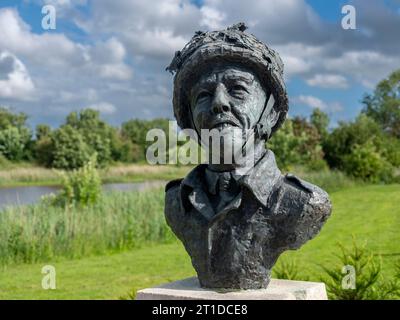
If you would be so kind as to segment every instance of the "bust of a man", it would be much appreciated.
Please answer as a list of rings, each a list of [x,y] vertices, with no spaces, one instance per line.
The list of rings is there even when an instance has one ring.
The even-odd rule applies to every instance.
[[[198,32],[182,50],[177,52],[168,70],[175,72],[173,105],[175,116],[181,129],[194,129],[200,138],[202,130],[216,130],[221,133],[225,143],[240,144],[240,149],[251,143],[253,164],[249,169],[242,161],[235,161],[234,157],[227,161],[222,146],[218,160],[198,165],[185,178],[169,182],[166,187],[165,214],[168,225],[183,243],[191,259],[198,276],[201,286],[209,288],[248,289],[266,288],[270,280],[271,270],[281,253],[289,249],[297,249],[318,233],[331,212],[331,204],[325,191],[290,174],[283,175],[277,167],[273,152],[266,148],[266,142],[283,123],[288,112],[288,101],[283,76],[283,64],[278,54],[245,30],[244,24],[240,23],[224,30],[208,32]],[[244,139],[230,139],[235,131],[240,130]]]

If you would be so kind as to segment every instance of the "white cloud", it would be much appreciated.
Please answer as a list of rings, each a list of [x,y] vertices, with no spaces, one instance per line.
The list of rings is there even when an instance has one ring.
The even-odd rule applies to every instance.
[[[372,30],[368,36],[364,33],[344,31],[337,24],[324,22],[305,0],[271,0],[267,1],[249,0],[205,0],[199,5],[190,0],[121,0],[117,1],[101,0],[24,0],[28,3],[53,3],[57,8],[57,18],[68,24],[75,23],[83,32],[74,34],[73,28],[68,29],[68,36],[59,30],[37,34],[22,19],[16,9],[0,9],[0,51],[12,52],[23,63],[34,86],[35,97],[39,99],[34,110],[42,117],[47,114],[50,119],[60,118],[78,106],[99,104],[104,101],[119,108],[109,118],[121,122],[130,117],[172,116],[171,100],[172,88],[172,76],[163,70],[170,62],[176,50],[180,50],[197,30],[217,29],[243,20],[250,27],[248,31],[280,53],[285,65],[285,77],[300,79],[312,86],[340,89],[358,84],[371,88],[400,64],[400,43],[395,36],[394,30],[400,30],[400,16],[392,13],[378,0],[365,1],[353,0],[357,8],[357,15],[364,17],[356,22],[361,29]],[[310,105],[319,106],[328,110],[340,110],[343,106],[316,98],[311,90],[311,97],[318,99],[302,99]],[[86,2],[90,9],[80,10],[80,6]],[[20,102],[21,109],[33,107]],[[57,27],[64,25],[58,22]]]
[[[327,104],[325,102],[318,98],[310,95],[301,95],[294,99],[293,98],[294,102],[308,106],[314,109],[317,109],[324,110],[328,108]]]
[[[87,52],[87,47],[80,44],[75,43],[62,34],[53,33],[35,34],[31,32],[30,26],[23,21],[15,9],[6,8],[0,10],[0,30],[2,30],[2,35],[0,38],[0,49],[6,49],[35,63],[44,64],[51,67],[56,67],[61,65],[80,66],[88,61]]]
[[[39,118],[47,116],[52,121],[62,119],[66,114],[80,106],[90,105],[97,101],[110,101],[110,105],[102,104],[97,105],[108,114],[115,113],[116,101],[120,102],[116,93],[106,88],[110,82],[131,80],[133,72],[132,68],[126,62],[127,54],[124,44],[116,37],[99,36],[99,40],[84,44],[71,40],[63,34],[52,32],[37,34],[32,31],[29,25],[24,22],[16,9],[4,8],[0,10],[0,51],[13,52],[23,64],[19,72],[12,74],[8,80],[3,80],[0,90],[0,96],[5,99],[36,99],[35,108],[31,103],[26,106],[22,103],[14,104],[31,115],[35,115]],[[97,95],[96,101],[87,95],[88,88]],[[34,85],[30,75],[35,79]],[[5,100],[0,103],[11,103]]]
[[[131,72],[130,67],[124,63],[126,52],[124,45],[117,39],[113,37],[104,41],[99,41],[92,45],[85,45],[72,41],[63,34],[55,33],[48,33],[38,34],[32,33],[29,26],[20,17],[16,9],[0,9],[0,30],[2,30],[2,35],[0,38],[0,49],[4,49],[13,52],[19,56],[23,56],[25,60],[30,62],[43,70],[51,73],[66,69],[70,72],[74,70],[80,73],[84,70],[93,74],[100,71],[100,75],[108,78],[129,79]]]
[[[128,46],[130,46],[131,51],[140,56],[149,56],[157,58],[172,58],[174,52],[181,49],[185,45],[188,40],[183,37],[175,34],[170,30],[165,30],[156,28],[152,30],[145,30],[139,33],[133,32],[124,36],[128,43]]]
[[[127,80],[131,78],[132,76],[132,72],[131,68],[124,64],[107,64],[99,66],[99,70],[100,76],[104,78],[110,79],[123,80]]]
[[[360,83],[369,88],[374,86],[379,81],[384,78],[398,66],[400,65],[400,55],[393,56],[387,55],[376,51],[366,50],[360,51],[345,51],[341,56],[330,58],[325,60],[325,68],[332,71],[346,73],[350,75]]]
[[[20,100],[31,100],[35,87],[33,82],[24,64],[15,56],[7,52],[4,51],[0,53],[0,97],[13,99]]]
[[[117,109],[113,104],[106,102],[100,102],[88,106],[88,108],[90,108],[99,111],[104,114],[111,114],[115,113]]]
[[[222,22],[226,19],[226,15],[223,13],[214,8],[208,6],[204,6],[200,9],[202,16],[200,21],[200,25],[205,27],[209,29],[215,29],[222,28],[223,26]]]
[[[97,44],[90,49],[90,55],[94,65],[101,77],[109,79],[123,80],[127,80],[131,78],[132,74],[132,69],[124,62],[126,55],[126,50],[124,45],[116,38],[112,37],[106,41],[95,43]]]
[[[321,87],[323,88],[340,89],[344,89],[348,88],[348,84],[347,80],[344,76],[336,74],[317,74],[312,77],[306,80],[307,84],[311,86]]]
[[[344,110],[342,106],[339,102],[335,102],[327,103],[320,99],[314,96],[310,95],[301,95],[292,99],[293,103],[307,106],[313,109],[319,109],[324,111],[337,112]]]
[[[310,73],[314,69],[315,69],[318,62],[318,58],[324,55],[326,49],[322,46],[312,45],[308,45],[301,43],[292,43],[288,42],[290,43],[274,46],[272,46],[279,54],[283,60],[285,69],[284,72],[287,78],[291,77],[295,75],[302,75]]]

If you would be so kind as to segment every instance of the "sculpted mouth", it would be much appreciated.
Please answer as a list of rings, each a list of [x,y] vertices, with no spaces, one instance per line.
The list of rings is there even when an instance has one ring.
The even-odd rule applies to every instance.
[[[211,128],[224,128],[230,126],[239,127],[239,125],[233,121],[229,120],[222,120],[214,122]]]

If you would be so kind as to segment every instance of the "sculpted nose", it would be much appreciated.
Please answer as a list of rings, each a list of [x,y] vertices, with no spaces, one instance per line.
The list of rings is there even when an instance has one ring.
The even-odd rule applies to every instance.
[[[214,98],[212,102],[212,111],[215,113],[229,112],[231,109],[225,88],[222,84],[218,84],[217,88],[215,90]]]

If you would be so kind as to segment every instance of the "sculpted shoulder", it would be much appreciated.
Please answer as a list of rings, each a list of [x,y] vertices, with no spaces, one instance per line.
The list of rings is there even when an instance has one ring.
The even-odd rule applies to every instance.
[[[331,213],[332,207],[328,194],[323,190],[317,186],[303,180],[291,174],[284,175],[284,181],[282,185],[283,193],[280,208],[282,212],[290,213],[292,219],[288,218],[285,223],[287,224],[287,228],[290,232],[289,240],[286,244],[288,249],[297,249],[303,244],[317,235],[320,230]]]
[[[324,218],[326,219],[331,213],[332,205],[330,201],[329,196],[326,191],[315,185],[303,180],[296,176],[292,174],[285,174],[285,181],[290,184],[295,188],[302,192],[309,194],[309,198],[305,205],[304,210],[308,211],[311,209],[319,213],[321,219]]]
[[[179,187],[183,179],[184,178],[182,178],[178,179],[175,179],[168,182],[165,187],[165,192],[167,192],[171,189],[176,188],[178,185]]]
[[[179,220],[179,218],[181,211],[180,187],[183,179],[177,179],[171,181],[166,184],[165,191],[165,206],[164,211],[167,223],[171,226],[171,225],[176,223],[176,220]]]

